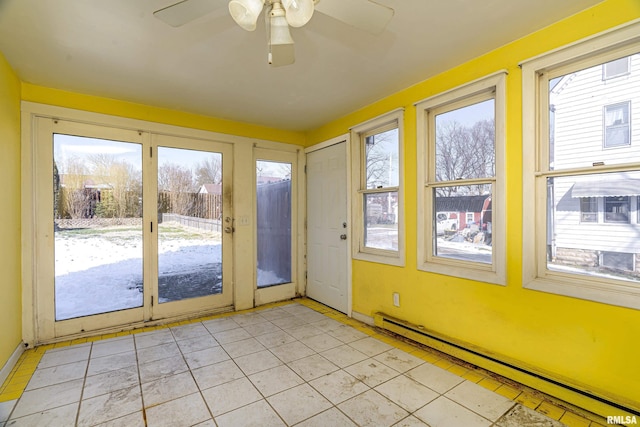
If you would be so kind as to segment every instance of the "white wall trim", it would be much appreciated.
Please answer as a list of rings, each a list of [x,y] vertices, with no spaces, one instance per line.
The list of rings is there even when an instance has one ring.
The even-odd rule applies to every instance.
[[[354,311],[353,310],[351,318],[352,317],[354,319],[364,323],[371,326],[375,326],[374,319],[373,317]]]
[[[3,384],[5,380],[9,377],[9,375],[13,369],[16,365],[25,348],[24,342],[20,342],[15,350],[4,365],[0,371],[0,384]]]
[[[343,135],[336,137],[330,139],[325,141],[306,148],[305,153],[309,153],[335,145],[342,142],[346,142],[348,146],[350,134],[343,134]]]

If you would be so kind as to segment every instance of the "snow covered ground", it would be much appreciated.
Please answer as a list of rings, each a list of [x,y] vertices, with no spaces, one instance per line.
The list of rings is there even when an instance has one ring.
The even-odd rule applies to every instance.
[[[143,254],[142,231],[133,227],[105,227],[105,228],[58,230],[55,234],[55,305],[56,321],[96,314],[138,307],[143,305]],[[166,223],[159,226],[158,263],[158,299],[160,303],[220,293],[222,289],[222,250],[220,234],[192,229],[175,223]],[[285,282],[272,272],[258,270],[258,287]]]
[[[143,250],[141,230],[129,227],[109,227],[96,229],[63,230],[55,232],[55,303],[56,319],[60,320],[142,306],[143,300],[142,288],[143,276]],[[220,265],[222,258],[220,236],[213,233],[198,233],[178,227],[167,228],[165,234],[161,225],[158,263],[161,303],[164,284],[170,284],[171,279],[199,275],[209,275],[210,293],[216,293],[215,283],[221,283]]]
[[[443,257],[491,264],[492,260],[492,246],[483,244],[474,243],[466,241],[454,241],[438,237],[437,242],[437,255]]]

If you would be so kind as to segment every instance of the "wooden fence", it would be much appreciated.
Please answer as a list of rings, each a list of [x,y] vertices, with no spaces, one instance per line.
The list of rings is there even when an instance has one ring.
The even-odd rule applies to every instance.
[[[114,201],[112,190],[84,189],[69,189],[63,188],[56,197],[55,204],[56,218],[65,219],[96,218],[128,218],[141,216],[141,203],[140,194],[133,192],[125,192],[122,196],[126,200]],[[159,192],[157,206],[159,215],[166,213],[206,219],[220,220],[222,213],[222,195],[218,194],[194,193],[181,193]],[[125,204],[118,209],[113,206]]]
[[[194,193],[183,193],[173,194],[169,192],[160,192],[158,195],[158,214],[167,213],[199,218],[220,220],[222,213],[222,195],[218,194]]]

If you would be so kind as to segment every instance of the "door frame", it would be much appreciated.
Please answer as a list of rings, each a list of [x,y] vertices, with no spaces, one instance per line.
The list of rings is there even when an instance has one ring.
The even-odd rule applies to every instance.
[[[294,146],[289,148],[278,145],[266,144],[255,144],[253,150],[253,181],[252,196],[254,204],[253,212],[254,236],[253,252],[254,294],[254,307],[269,303],[292,298],[303,295],[306,283],[303,273],[305,269],[304,258],[304,238],[303,227],[305,215],[305,200],[304,196],[306,184],[304,173],[305,155],[301,150]],[[257,181],[256,164],[258,160],[277,162],[290,162],[292,166],[291,231],[291,282],[262,288],[257,288]]]
[[[157,285],[154,290],[149,283],[150,292],[156,299],[149,305],[150,311],[148,320],[157,320],[206,311],[208,307],[224,308],[233,306],[233,272],[233,233],[226,233],[221,229],[222,260],[223,293],[163,303],[159,303],[159,289]],[[159,147],[205,152],[218,153],[222,154],[222,197],[222,216],[233,218],[233,208],[232,204],[233,194],[233,146],[227,143],[179,136],[154,133],[150,136],[153,153],[151,175],[158,175]],[[149,216],[155,225],[151,238],[154,242],[150,244],[151,249],[150,260],[150,272],[149,276],[158,286],[159,282],[158,264],[159,260],[159,234],[160,230],[157,209],[152,207]],[[158,196],[157,179],[151,183],[150,200],[154,207]]]
[[[231,234],[222,233],[223,249],[223,293],[165,303],[159,303],[157,188],[159,147],[219,152],[223,157],[224,196],[223,203],[224,215],[232,216],[232,191],[233,145],[228,143],[145,131],[134,130],[103,123],[99,124],[40,116],[33,120],[33,156],[32,171],[34,176],[33,199],[33,224],[34,228],[33,241],[35,260],[33,264],[33,302],[35,330],[38,341],[51,340],[109,329],[121,329],[136,325],[169,318],[188,317],[198,313],[224,311],[233,307],[233,242]],[[139,148],[142,188],[143,211],[139,221],[142,240],[141,258],[143,283],[143,295],[139,306],[130,307],[60,320],[56,320],[55,275],[54,247],[55,239],[53,222],[52,166],[54,157],[53,140],[55,134],[72,135],[84,138],[89,142],[93,139],[109,140],[137,144]]]
[[[347,316],[352,317],[352,253],[351,249],[352,241],[352,226],[353,222],[352,213],[352,196],[351,192],[352,184],[351,153],[351,140],[350,133],[349,133],[330,139],[306,148],[305,155],[341,143],[345,143],[346,157],[345,161],[346,173],[346,194],[347,214],[346,218],[347,224],[347,256],[345,261],[347,265]],[[308,230],[306,226],[307,218],[305,214],[305,235],[308,246]],[[304,196],[309,197],[309,195],[306,191]],[[306,175],[305,177],[305,187],[306,185]],[[305,197],[305,207],[307,206]]]
[[[26,101],[21,101],[21,190],[22,282],[22,338],[26,348],[41,344],[69,339],[70,337],[46,337],[38,330],[37,307],[37,257],[35,241],[38,224],[36,211],[39,204],[34,192],[38,173],[36,166],[36,135],[35,118],[40,117],[90,124],[152,134],[161,134],[231,144],[233,148],[233,180],[232,211],[235,222],[235,230],[233,238],[233,305],[224,310],[242,310],[254,307],[255,266],[253,256],[254,232],[252,222],[254,205],[252,188],[256,184],[247,176],[253,176],[254,167],[252,150],[254,146],[298,152],[299,174],[304,164],[304,152],[302,146],[290,143],[282,143],[167,124]],[[210,314],[222,311],[209,309],[202,311],[155,321],[143,321],[72,335],[76,338],[142,327]],[[303,235],[303,223],[298,217],[298,276],[304,278]],[[298,280],[297,293],[303,294],[303,280]],[[304,185],[299,185],[298,196],[301,201]],[[161,115],[161,120],[173,120],[166,115]],[[247,223],[238,223],[238,219],[248,218]],[[202,126],[210,126],[209,122],[199,121]],[[189,116],[180,122],[194,121]],[[299,217],[303,215],[303,209],[299,209]],[[304,183],[303,177],[298,181]]]

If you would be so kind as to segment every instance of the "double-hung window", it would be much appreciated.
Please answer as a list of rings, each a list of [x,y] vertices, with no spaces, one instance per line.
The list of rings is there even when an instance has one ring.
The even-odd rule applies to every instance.
[[[355,182],[354,213],[355,222],[354,258],[396,265],[404,265],[402,190],[402,155],[401,151],[403,110],[397,110],[352,128],[352,139],[358,143],[354,144],[353,163],[354,169],[359,177]]]
[[[504,262],[504,126],[505,72],[500,72],[420,102],[416,104],[418,132],[418,268],[422,270],[498,284],[505,283]]]
[[[630,120],[629,116],[630,110],[630,102],[627,101],[611,105],[604,106],[604,120],[605,124],[604,145],[607,148],[611,148],[630,145]]]
[[[640,49],[640,24],[635,23],[523,63],[523,283],[528,288],[628,307],[640,308],[640,261],[640,217],[637,197],[640,193]],[[624,78],[602,78],[621,74],[611,71],[624,65]]]

